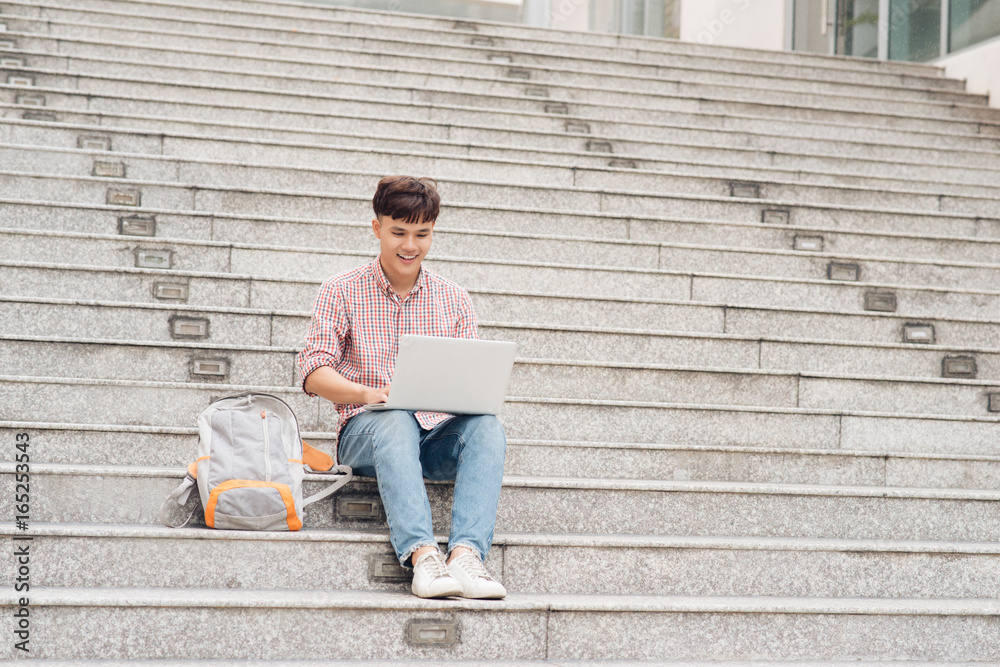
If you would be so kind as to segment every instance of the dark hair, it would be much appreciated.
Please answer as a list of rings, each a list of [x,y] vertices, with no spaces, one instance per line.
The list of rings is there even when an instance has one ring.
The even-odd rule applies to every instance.
[[[372,202],[376,217],[385,216],[408,223],[435,222],[440,210],[440,196],[437,191],[437,182],[430,178],[417,178],[409,176],[388,176],[380,180]]]

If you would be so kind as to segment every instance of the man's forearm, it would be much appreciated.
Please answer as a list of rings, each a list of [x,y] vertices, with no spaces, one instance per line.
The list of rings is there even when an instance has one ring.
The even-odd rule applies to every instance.
[[[363,404],[377,401],[371,400],[373,389],[351,381],[329,366],[321,366],[312,372],[305,380],[304,387],[307,391],[338,404]]]

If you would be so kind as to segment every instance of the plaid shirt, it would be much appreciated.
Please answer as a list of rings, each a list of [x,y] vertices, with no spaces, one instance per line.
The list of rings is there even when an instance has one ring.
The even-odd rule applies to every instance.
[[[297,364],[303,378],[303,386],[308,375],[321,366],[330,366],[350,381],[376,388],[390,384],[401,334],[409,334],[478,339],[477,322],[470,295],[460,286],[422,267],[412,291],[402,301],[392,288],[380,265],[380,254],[373,262],[334,276],[323,284],[314,303],[313,315],[305,340],[305,348],[297,355]],[[423,429],[430,429],[453,416],[446,413],[416,412],[415,417]],[[364,411],[361,404],[335,404],[339,415],[338,434],[348,419]]]

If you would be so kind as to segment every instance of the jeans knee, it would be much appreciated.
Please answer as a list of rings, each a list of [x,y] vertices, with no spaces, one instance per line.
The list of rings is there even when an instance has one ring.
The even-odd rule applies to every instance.
[[[401,450],[417,452],[419,448],[420,427],[414,416],[409,412],[398,410],[388,410],[378,414],[373,427],[373,439],[376,452],[383,452],[390,451],[397,452]]]
[[[504,456],[506,449],[506,439],[505,432],[501,423],[497,417],[493,415],[479,415],[474,418],[475,433],[475,437],[480,447],[487,448],[499,455]]]

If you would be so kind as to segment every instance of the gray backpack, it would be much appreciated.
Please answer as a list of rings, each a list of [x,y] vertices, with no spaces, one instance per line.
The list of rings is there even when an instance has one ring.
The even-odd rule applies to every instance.
[[[297,421],[290,407],[278,397],[268,394],[246,393],[220,399],[211,404],[199,417],[198,426],[200,439],[197,460],[188,466],[188,476],[160,507],[160,519],[168,527],[184,526],[194,514],[193,510],[184,523],[176,526],[168,520],[167,509],[170,502],[185,505],[193,487],[197,484],[207,526],[222,529],[297,531],[301,528],[304,507],[329,496],[352,479],[352,469],[346,466],[335,466],[332,457],[306,444],[301,439]],[[302,499],[302,482],[306,471],[338,474],[337,480],[322,491]]]

